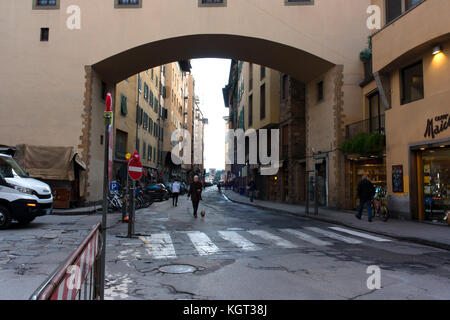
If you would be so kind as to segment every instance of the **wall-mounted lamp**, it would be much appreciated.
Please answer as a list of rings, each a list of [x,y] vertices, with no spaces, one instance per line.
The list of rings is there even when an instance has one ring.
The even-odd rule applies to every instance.
[[[435,55],[436,55],[442,52],[442,46],[438,45],[434,47],[433,48],[432,54]]]

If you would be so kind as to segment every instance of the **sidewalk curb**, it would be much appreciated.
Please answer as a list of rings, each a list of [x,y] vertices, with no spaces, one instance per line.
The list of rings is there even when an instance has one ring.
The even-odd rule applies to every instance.
[[[73,216],[90,215],[94,215],[98,213],[98,212],[102,210],[102,206],[94,206],[90,207],[85,207],[73,209],[54,209],[52,214],[50,215],[61,216]]]
[[[319,221],[335,224],[343,226],[357,230],[364,231],[384,236],[403,241],[415,243],[433,247],[445,250],[450,251],[450,244],[432,241],[420,238],[410,237],[404,237],[389,233],[379,231],[375,231],[367,228],[353,226],[337,220],[310,215],[306,215],[305,213],[297,213],[281,209],[276,209],[255,204],[248,203],[232,199],[226,195],[227,194],[222,193],[224,197],[225,197],[230,201],[241,204],[255,207],[266,210],[292,215],[298,217],[306,218]]]

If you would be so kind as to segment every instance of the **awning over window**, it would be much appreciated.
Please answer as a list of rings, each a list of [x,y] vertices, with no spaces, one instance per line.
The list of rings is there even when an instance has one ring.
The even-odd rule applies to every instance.
[[[75,181],[75,165],[82,171],[86,171],[86,165],[73,147],[55,147],[22,145],[18,145],[15,160],[29,173],[31,177],[46,180],[62,180]]]

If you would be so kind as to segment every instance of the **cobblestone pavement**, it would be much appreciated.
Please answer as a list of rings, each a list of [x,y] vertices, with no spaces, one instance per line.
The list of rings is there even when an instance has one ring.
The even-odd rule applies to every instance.
[[[11,229],[0,231],[0,283],[0,299],[28,299],[39,286],[70,254],[81,242],[95,224],[102,219],[98,214],[93,216],[47,216],[38,218],[28,226],[24,227],[14,224]]]

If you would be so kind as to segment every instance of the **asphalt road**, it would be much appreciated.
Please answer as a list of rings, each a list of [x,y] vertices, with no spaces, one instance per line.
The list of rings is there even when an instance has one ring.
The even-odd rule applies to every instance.
[[[120,214],[108,214],[106,299],[229,299],[233,300],[280,299],[450,299],[450,252],[442,250],[387,238],[325,223],[230,202],[217,192],[217,188],[210,188],[204,194],[205,218],[194,219],[190,202],[182,196],[178,207],[172,207],[171,201],[155,203],[149,208],[137,212],[136,232],[152,235],[133,239],[124,239],[116,236],[127,233],[127,225],[119,222]],[[35,289],[60,265],[85,237],[93,225],[102,220],[100,215],[87,216],[53,216],[41,217],[27,227],[15,225],[9,230],[0,231],[0,299],[28,299]],[[380,268],[380,289],[370,289],[367,285],[369,265]],[[191,271],[182,274],[168,272]]]
[[[137,212],[136,232],[151,235],[133,239],[122,239],[115,236],[126,233],[127,225],[115,224],[109,229],[107,255],[107,274],[106,299],[241,299],[245,300],[268,299],[450,299],[450,253],[443,250],[396,240],[330,224],[233,203],[218,193],[217,188],[210,188],[204,194],[202,207],[206,212],[205,218],[194,219],[190,202],[182,196],[178,207],[173,207],[171,201],[152,204],[151,208]],[[370,266],[380,272],[380,289],[374,289],[376,273],[367,273]],[[167,272],[191,271],[181,274]]]

